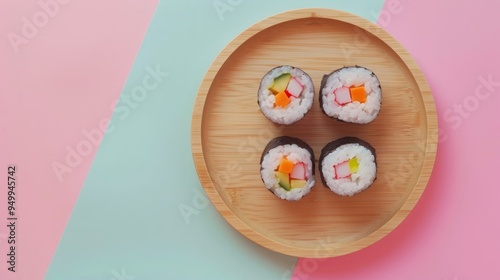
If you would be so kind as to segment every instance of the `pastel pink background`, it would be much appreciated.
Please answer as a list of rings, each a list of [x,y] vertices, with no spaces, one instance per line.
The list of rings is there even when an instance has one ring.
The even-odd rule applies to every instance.
[[[413,212],[398,228],[378,243],[365,249],[349,255],[325,260],[314,266],[311,260],[300,259],[292,279],[393,280],[435,280],[500,279],[500,205],[499,201],[500,189],[498,182],[500,150],[498,146],[500,142],[500,67],[500,24],[498,20],[500,1],[493,0],[479,1],[401,1],[401,12],[387,16],[392,1],[387,0],[378,23],[402,43],[413,56],[422,69],[428,80],[437,106],[440,130],[444,133],[439,147],[434,171],[427,188]],[[482,84],[478,77],[484,77],[487,81],[489,75],[497,85],[492,87],[489,97],[474,104],[475,90]],[[465,103],[467,110],[460,118],[460,113],[454,113],[455,107]],[[483,86],[480,93],[487,94],[487,90]]]
[[[59,9],[27,44],[20,45],[17,54],[5,35],[10,32],[21,33],[22,17],[30,18],[43,9],[34,1],[1,1],[0,6],[0,33],[2,37],[0,44],[0,111],[5,118],[0,119],[0,178],[3,187],[6,180],[7,165],[13,163],[18,166],[17,180],[18,232],[17,237],[19,241],[16,273],[7,273],[4,253],[7,249],[5,220],[6,212],[5,188],[2,188],[0,204],[0,248],[2,263],[0,271],[0,279],[42,279],[48,267],[97,149],[98,145],[94,145],[87,156],[59,181],[51,167],[52,162],[56,161],[64,164],[68,146],[75,150],[79,142],[86,139],[81,131],[98,129],[101,121],[110,117],[113,109],[113,102],[120,94],[158,2],[157,0],[139,1],[108,0],[104,1],[61,1],[69,4],[59,5]]]

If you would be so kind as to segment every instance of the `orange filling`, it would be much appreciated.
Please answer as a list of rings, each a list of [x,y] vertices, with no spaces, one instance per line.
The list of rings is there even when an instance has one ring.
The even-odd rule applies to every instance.
[[[290,161],[285,158],[282,158],[282,159],[279,166],[278,171],[289,174],[290,173],[292,172],[294,164]]]
[[[357,101],[361,103],[365,103],[367,98],[364,86],[360,86],[362,87],[354,87],[350,88],[350,92],[352,101]]]
[[[283,108],[285,107],[291,102],[290,99],[284,91],[280,91],[275,97],[275,105]]]

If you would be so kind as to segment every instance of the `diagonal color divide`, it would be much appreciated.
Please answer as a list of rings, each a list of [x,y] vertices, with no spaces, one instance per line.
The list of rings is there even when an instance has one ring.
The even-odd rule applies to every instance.
[[[7,249],[7,242],[0,240],[1,260],[0,279],[42,279],[46,272],[102,137],[102,131],[126,80],[155,9],[157,1],[97,1],[42,0],[38,1],[3,1],[0,5],[0,38],[0,99],[1,178],[3,185],[8,164],[17,164],[16,212],[17,218],[16,273],[8,272],[4,253]],[[6,229],[4,223],[7,210],[3,187],[0,201],[1,233]]]
[[[211,62],[222,48],[243,29],[268,16],[291,9],[316,6],[346,10],[375,20],[383,1],[371,1],[369,5],[359,8],[341,1],[290,1],[286,3],[259,1],[228,0],[192,1],[161,1],[130,75],[112,116],[108,129],[86,179],[75,207],[45,279],[283,279],[290,279],[297,259],[272,252],[252,243],[232,229],[220,216],[206,199],[200,185],[192,162],[189,142],[192,107],[197,89]]]

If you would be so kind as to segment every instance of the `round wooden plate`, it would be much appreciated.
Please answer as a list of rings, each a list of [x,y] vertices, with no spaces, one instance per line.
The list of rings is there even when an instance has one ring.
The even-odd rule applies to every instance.
[[[202,81],[194,107],[191,132],[193,157],[200,180],[208,196],[219,212],[236,230],[262,246],[281,253],[302,257],[329,257],[350,253],[372,244],[392,231],[409,213],[424,191],[433,167],[437,144],[437,120],[434,102],[425,78],[407,51],[387,33],[373,23],[354,15],[339,11],[323,9],[301,9],[275,15],[256,24],[238,35],[216,58]],[[266,189],[260,178],[260,155],[270,139],[282,135],[297,137],[307,142],[314,150],[317,159],[323,146],[332,140],[345,136],[355,136],[370,142],[377,150],[378,178],[369,189],[352,197],[339,197],[323,186],[316,169],[316,184],[310,193],[298,202],[290,202],[279,199]],[[374,71],[380,79],[383,93],[383,102],[381,112],[375,121],[367,125],[358,125],[339,122],[322,114],[317,100],[321,76],[345,65],[361,65]],[[305,118],[290,126],[275,125],[264,117],[257,106],[257,91],[262,77],[270,68],[285,64],[300,67],[312,77],[316,90],[316,97],[312,108]]]

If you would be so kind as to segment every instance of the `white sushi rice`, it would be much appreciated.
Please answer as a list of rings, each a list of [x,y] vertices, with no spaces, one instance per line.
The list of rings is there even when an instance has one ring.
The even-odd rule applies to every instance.
[[[371,151],[362,145],[355,143],[351,143],[342,145],[327,155],[323,160],[320,167],[322,171],[322,175],[330,189],[337,194],[343,196],[351,196],[368,188],[373,183],[376,178],[376,167],[375,158]],[[357,172],[346,178],[335,179],[335,175],[334,166],[356,157],[359,165]]]
[[[309,151],[294,144],[288,144],[286,145],[279,146],[270,150],[264,157],[261,164],[261,176],[265,186],[277,196],[284,200],[294,201],[298,200],[310,192],[315,183],[312,166],[311,155]],[[279,182],[275,175],[275,170],[279,167],[282,157],[285,157],[295,164],[301,162],[305,164],[307,168],[306,172],[307,176],[307,181],[305,187],[292,189],[288,191],[279,186],[278,182]]]
[[[312,81],[308,75],[298,68],[294,68],[286,65],[274,69],[265,75],[260,84],[258,95],[259,106],[264,115],[273,122],[280,124],[291,124],[303,118],[305,114],[309,111],[312,105],[314,97],[314,87]],[[299,97],[291,101],[285,108],[279,107],[275,107],[275,96],[268,88],[273,85],[274,79],[285,73],[289,73],[299,81],[304,87],[303,91]]]
[[[326,82],[321,90],[322,98],[322,106],[324,111],[328,116],[336,118],[343,121],[354,123],[365,124],[374,120],[379,113],[381,106],[381,92],[380,83],[377,77],[372,75],[372,71],[362,67],[346,67],[335,72],[327,78]],[[335,100],[334,90],[344,87],[349,87],[353,86],[358,87],[363,85],[367,94],[367,98],[365,103],[361,103],[357,101],[343,105],[339,105]]]

